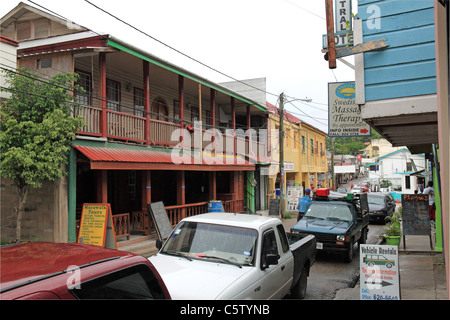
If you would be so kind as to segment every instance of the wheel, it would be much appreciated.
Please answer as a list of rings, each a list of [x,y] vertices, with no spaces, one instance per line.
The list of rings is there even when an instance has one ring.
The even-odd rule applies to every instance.
[[[349,247],[345,253],[344,254],[344,261],[350,263],[353,259],[353,245],[354,247],[353,241],[350,241]]]
[[[368,230],[369,229],[365,228],[362,231],[361,236],[358,242],[358,247],[361,244],[366,244],[367,240]]]
[[[307,274],[308,272],[306,267],[303,267],[298,283],[295,286],[291,291],[292,297],[295,299],[304,299],[306,295],[307,283]]]

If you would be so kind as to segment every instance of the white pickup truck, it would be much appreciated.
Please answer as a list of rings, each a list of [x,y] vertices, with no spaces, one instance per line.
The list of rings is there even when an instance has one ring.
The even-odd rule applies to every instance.
[[[149,259],[159,272],[167,287],[172,299],[209,299],[280,299],[290,293],[296,298],[304,298],[306,291],[307,277],[315,258],[316,243],[315,236],[286,233],[280,219],[255,215],[227,213],[208,213],[183,219],[174,229],[163,245],[159,242],[160,251]]]

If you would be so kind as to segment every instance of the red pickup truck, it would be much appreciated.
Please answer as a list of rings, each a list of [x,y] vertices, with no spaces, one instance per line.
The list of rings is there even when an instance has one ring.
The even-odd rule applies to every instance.
[[[27,244],[4,246],[0,248],[0,300],[25,299],[171,299],[168,291],[159,274],[148,259],[142,256],[127,252],[108,249],[102,247],[83,244],[74,244],[33,242]]]

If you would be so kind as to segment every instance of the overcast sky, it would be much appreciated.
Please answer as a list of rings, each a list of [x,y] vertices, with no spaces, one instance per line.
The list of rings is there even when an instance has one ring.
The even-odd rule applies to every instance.
[[[33,5],[37,4],[83,26],[98,32],[104,32],[112,35],[159,57],[215,82],[226,82],[235,79],[241,80],[266,77],[266,100],[278,107],[278,95],[283,92],[291,99],[312,98],[312,103],[295,102],[285,105],[285,109],[304,121],[322,130],[327,132],[327,87],[329,82],[354,81],[354,70],[338,61],[336,70],[330,70],[322,52],[322,35],[326,33],[325,8],[325,0],[119,0],[88,0],[94,4],[160,41],[213,68],[219,70],[221,74],[201,65],[146,36],[96,8],[84,0],[33,0],[34,4],[28,1],[23,2]],[[16,0],[0,0],[0,16],[4,16],[20,2]],[[353,13],[357,13],[357,2],[353,1]],[[346,59],[353,64],[353,58]]]

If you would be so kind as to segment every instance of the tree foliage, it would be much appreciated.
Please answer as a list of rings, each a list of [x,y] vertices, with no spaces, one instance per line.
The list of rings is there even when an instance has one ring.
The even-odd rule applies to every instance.
[[[30,72],[25,69],[20,69],[16,72],[6,71],[6,78],[9,85],[8,89],[3,88],[2,91],[11,91],[11,97],[2,103],[0,114],[0,145],[1,175],[13,180],[19,194],[19,202],[16,208],[17,216],[16,241],[20,241],[20,221],[28,193],[29,188],[40,188],[45,181],[55,181],[65,174],[63,167],[68,161],[68,156],[75,133],[85,124],[81,116],[73,117],[73,110],[79,106],[73,102],[72,91],[83,91],[75,85],[76,76],[69,73],[58,74],[50,80],[41,80],[38,75]]]
[[[376,131],[371,136],[365,137],[336,137],[334,143],[334,148],[335,154],[342,155],[357,155],[361,153],[360,151],[366,147],[365,142],[369,142],[373,139],[377,139],[381,137]],[[331,146],[331,138],[326,137],[326,144],[327,150],[331,151],[332,147]]]

